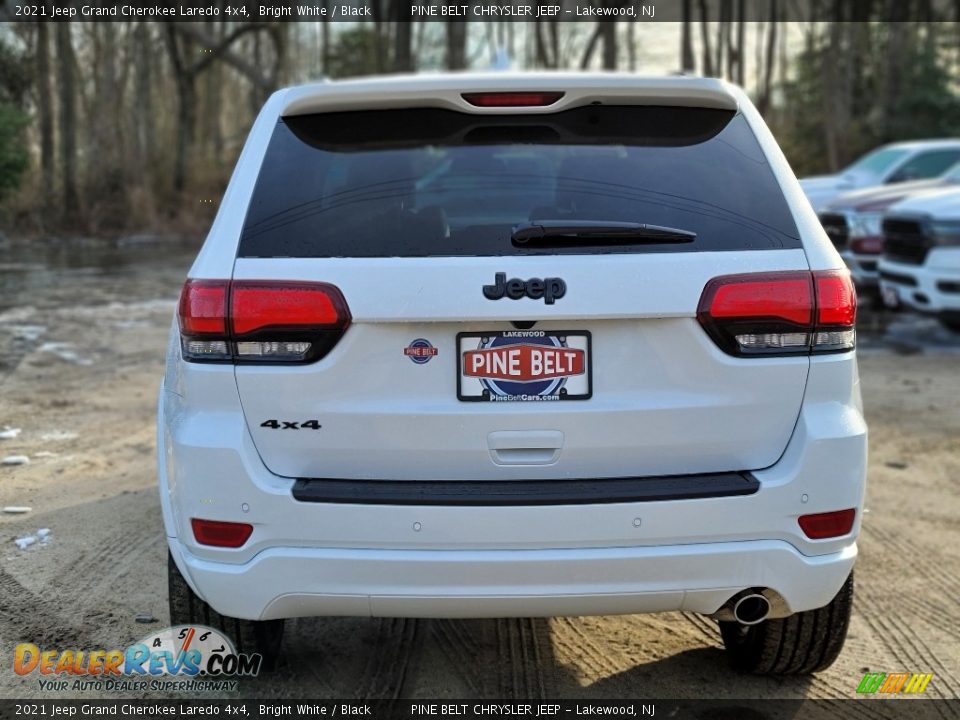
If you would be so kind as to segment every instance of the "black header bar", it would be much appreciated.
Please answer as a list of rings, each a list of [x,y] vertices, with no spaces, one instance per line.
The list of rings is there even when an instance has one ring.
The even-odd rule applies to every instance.
[[[957,21],[958,11],[953,0],[930,0],[918,6],[899,2],[883,3],[864,16],[861,3],[854,0],[840,0],[828,3],[811,0],[750,0],[724,4],[722,0],[700,0],[686,3],[679,0],[499,0],[493,3],[482,0],[427,0],[397,3],[388,0],[126,0],[1,0],[0,21],[25,22],[66,20],[96,22],[125,21],[153,21],[182,22],[216,20],[259,22],[355,22],[360,21],[451,22],[501,21],[512,22],[587,22],[609,20],[620,22],[676,22],[684,19],[684,5],[689,8],[691,22],[707,21],[768,21],[773,17],[781,21],[824,22],[858,22],[866,19],[887,23],[920,20],[927,22]]]

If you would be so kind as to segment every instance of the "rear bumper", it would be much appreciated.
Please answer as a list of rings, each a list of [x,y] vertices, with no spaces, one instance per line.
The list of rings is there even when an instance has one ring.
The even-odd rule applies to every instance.
[[[684,610],[711,614],[738,591],[751,587],[771,587],[783,595],[792,611],[821,607],[829,602],[852,570],[857,551],[855,543],[828,555],[807,557],[785,542],[771,541],[621,548],[467,551],[270,548],[240,566],[204,560],[189,553],[175,538],[169,543],[179,565],[222,614],[236,617],[266,619],[305,616],[476,617],[545,616],[634,613]]]
[[[792,612],[823,606],[837,593],[854,563],[865,484],[866,428],[862,417],[856,364],[848,353],[812,359],[803,404],[790,442],[776,464],[750,472],[760,487],[744,495],[569,504],[482,506],[298,501],[294,496],[295,479],[272,475],[259,458],[244,420],[232,374],[202,368],[203,390],[221,404],[196,411],[178,392],[162,391],[158,411],[158,473],[165,528],[174,559],[194,591],[224,615],[253,619],[324,615],[491,616],[542,616],[687,610],[710,613],[745,587],[766,587],[780,594]],[[248,543],[236,550],[198,545],[189,527],[192,517],[251,523],[255,527]],[[799,515],[857,507],[857,522],[848,536],[811,541],[799,530]]]
[[[947,251],[936,249],[930,251],[924,264],[920,266],[894,262],[883,258],[880,264],[881,287],[895,290],[900,303],[908,307],[921,312],[937,315],[960,316],[960,251],[954,250]]]

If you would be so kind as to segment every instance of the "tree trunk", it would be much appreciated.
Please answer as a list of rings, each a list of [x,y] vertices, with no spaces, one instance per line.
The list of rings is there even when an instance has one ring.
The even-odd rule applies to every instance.
[[[535,20],[534,35],[536,51],[536,67],[547,68],[551,67],[550,59],[547,50],[544,34],[545,23],[541,20]],[[538,0],[538,6],[543,6],[543,0]]]
[[[729,77],[729,64],[726,69],[724,63],[725,56],[729,61],[729,16],[730,0],[720,0],[719,16],[719,20],[717,24],[716,35],[717,41],[714,68],[718,77]]]
[[[741,87],[745,85],[746,33],[745,8],[745,0],[738,0],[737,38],[736,55],[736,81]]]
[[[60,100],[60,112],[59,116],[62,184],[62,202],[63,220],[66,225],[75,225],[79,220],[80,209],[76,178],[77,172],[77,141],[75,60],[71,37],[71,23],[66,20],[55,24],[56,35],[58,74],[58,93]]]
[[[764,115],[769,109],[770,105],[776,61],[776,55],[778,24],[778,0],[770,0],[769,6],[770,10],[770,16],[767,31],[765,55],[760,84],[761,88],[758,101],[758,111]]]
[[[685,72],[693,72],[695,69],[695,63],[692,39],[692,0],[683,0],[682,9],[681,48],[681,69]]]
[[[464,21],[448,21],[446,24],[446,66],[448,70],[462,70],[467,68],[466,57],[467,23]]]
[[[592,34],[584,51],[584,53],[581,59],[580,68],[582,70],[586,70],[589,66],[597,44],[601,36],[601,27],[599,22],[596,28]]]
[[[184,63],[183,57],[190,57],[191,41],[187,37],[183,41],[188,49],[181,54],[177,31],[173,22],[165,26],[167,44],[178,98],[177,127],[173,181],[174,190],[179,193],[185,189],[190,157],[192,150],[196,98],[195,83],[195,72]]]
[[[49,210],[53,202],[55,177],[54,140],[54,126],[52,102],[49,38],[49,26],[43,21],[37,23],[37,44],[36,55],[39,127],[41,144],[41,179],[42,207],[45,211]]]
[[[138,167],[143,169],[137,175],[149,177],[151,162],[154,156],[155,142],[155,121],[153,108],[152,69],[154,61],[150,25],[146,20],[138,24],[135,34],[136,56],[134,83],[134,94],[136,101],[135,115],[136,119],[135,132],[135,149]]]
[[[603,68],[606,70],[617,70],[617,65],[618,55],[616,27],[616,21],[599,21],[599,31],[603,39]]]
[[[398,72],[412,72],[414,69],[412,53],[412,33],[413,27],[411,5],[400,0],[394,0],[393,11],[396,26],[393,65],[393,71]]]
[[[551,22],[549,25],[549,30],[551,42],[551,53],[553,60],[552,68],[559,68],[561,64],[560,55],[559,27],[560,23],[555,22]]]
[[[374,48],[375,66],[378,73],[386,72],[387,68],[386,59],[386,52],[388,44],[389,31],[388,26],[384,21],[383,12],[383,4],[382,0],[371,0],[372,27],[375,38]]]
[[[707,0],[698,0],[700,19],[700,26],[702,50],[703,70],[703,75],[708,76],[714,76],[714,68],[712,60],[709,33],[709,14]]]
[[[328,19],[322,20],[322,42],[323,46],[322,55],[322,64],[321,68],[324,76],[328,76],[330,71],[331,48],[330,27]],[[323,7],[328,7],[330,0],[323,0]]]

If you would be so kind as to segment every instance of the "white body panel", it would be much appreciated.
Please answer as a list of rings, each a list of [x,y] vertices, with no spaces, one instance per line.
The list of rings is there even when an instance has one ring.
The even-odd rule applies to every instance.
[[[545,615],[673,610],[715,611],[733,594],[748,587],[772,587],[794,612],[826,605],[843,583],[854,562],[865,481],[866,437],[854,354],[737,359],[720,351],[696,320],[697,304],[706,282],[723,274],[844,267],[774,140],[743,92],[716,80],[547,74],[392,78],[282,89],[268,100],[248,139],[212,229],[189,275],[196,279],[321,280],[338,286],[349,305],[353,323],[331,353],[315,364],[298,366],[222,365],[183,362],[175,326],[158,411],[160,488],[169,545],[179,567],[196,592],[225,615],[255,619],[321,614],[441,616]],[[272,130],[281,115],[327,110],[430,105],[484,113],[463,103],[462,91],[563,89],[562,105],[528,110],[545,113],[593,101],[738,109],[749,123],[783,192],[804,246],[794,250],[443,258],[236,258],[243,220]],[[293,499],[295,477],[410,480],[534,480],[712,473],[751,470],[761,488],[749,496],[643,502],[493,507],[310,503]],[[589,330],[593,345],[593,398],[587,401],[466,405],[455,397],[456,332],[510,329],[514,320],[537,321],[537,329]],[[563,276],[568,293],[555,307],[531,300],[487,302],[478,290],[501,270],[511,277]],[[193,517],[253,524],[253,536],[238,550],[199,545],[189,527]],[[847,536],[811,542],[799,529],[799,515],[857,507],[857,524]],[[540,462],[504,462],[503,434],[551,445]],[[264,429],[260,421],[275,418],[321,418],[322,432],[304,433]],[[402,356],[403,347],[420,337],[429,339],[439,354],[421,366]]]

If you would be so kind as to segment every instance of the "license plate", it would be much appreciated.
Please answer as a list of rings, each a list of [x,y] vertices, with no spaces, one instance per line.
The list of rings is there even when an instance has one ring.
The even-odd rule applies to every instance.
[[[592,393],[591,358],[591,337],[588,331],[553,331],[515,330],[457,334],[458,359],[457,394],[459,400],[485,402],[587,400]]]
[[[883,302],[887,307],[894,308],[898,307],[900,303],[898,291],[895,287],[887,286],[883,286],[882,291]]]

